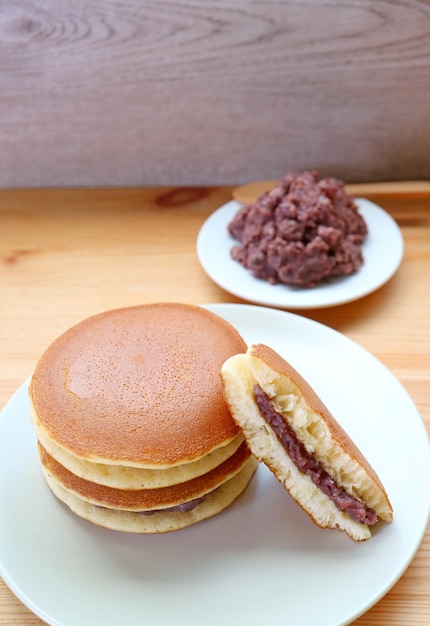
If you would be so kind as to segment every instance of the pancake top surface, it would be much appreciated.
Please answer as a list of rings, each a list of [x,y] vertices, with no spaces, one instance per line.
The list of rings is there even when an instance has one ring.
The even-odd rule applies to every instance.
[[[169,466],[198,458],[230,440],[239,432],[223,399],[220,370],[225,359],[236,353],[246,351],[246,344],[234,328],[220,317],[200,307],[176,303],[160,303],[113,310],[90,317],[68,330],[51,344],[38,362],[30,384],[30,398],[41,425],[55,442],[81,458],[102,462],[133,463],[144,466]]]

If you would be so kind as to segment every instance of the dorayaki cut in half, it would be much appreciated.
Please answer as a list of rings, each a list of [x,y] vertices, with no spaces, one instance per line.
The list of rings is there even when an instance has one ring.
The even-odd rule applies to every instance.
[[[232,356],[223,364],[221,372],[224,388],[224,394],[234,419],[242,431],[250,449],[258,460],[264,462],[294,499],[319,527],[338,529],[345,532],[354,540],[361,541],[369,539],[371,535],[370,529],[378,520],[392,522],[393,510],[385,490],[375,471],[312,388],[294,368],[272,349],[262,344],[249,346],[246,353]]]
[[[69,329],[51,344],[37,363],[29,388],[31,418],[37,434],[39,454],[45,478],[53,493],[77,515],[105,528],[136,533],[158,533],[176,530],[213,516],[229,506],[245,489],[257,466],[226,404],[219,374],[223,363],[231,356],[246,351],[246,345],[239,333],[225,320],[202,307],[179,303],[155,303],[103,312],[86,319]]]

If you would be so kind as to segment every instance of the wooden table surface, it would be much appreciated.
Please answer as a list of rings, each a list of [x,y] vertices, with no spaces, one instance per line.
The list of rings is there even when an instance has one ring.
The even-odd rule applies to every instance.
[[[195,242],[199,229],[209,214],[231,198],[231,188],[192,188],[29,190],[0,190],[0,408],[24,380],[30,375],[40,354],[58,334],[87,316],[111,308],[157,301],[180,301],[193,303],[242,302],[218,287],[206,276],[196,257]],[[405,253],[400,269],[388,283],[373,294],[355,302],[327,309],[294,311],[339,330],[371,352],[391,370],[410,393],[430,433],[430,198],[378,196],[377,200],[397,221],[404,235]],[[430,625],[430,532],[428,528],[422,545],[405,574],[379,603],[355,622],[360,626]],[[0,579],[0,626],[44,624],[22,605]],[[371,188],[364,185],[353,190],[372,199]]]

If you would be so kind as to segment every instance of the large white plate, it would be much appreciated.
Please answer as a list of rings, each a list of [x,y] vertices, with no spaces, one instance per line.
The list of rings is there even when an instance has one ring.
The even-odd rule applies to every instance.
[[[262,465],[245,493],[226,511],[195,526],[165,535],[139,536],[101,529],[71,514],[45,487],[36,453],[35,438],[28,416],[27,383],[20,388],[7,405],[0,421],[0,573],[13,592],[35,613],[51,625],[72,626],[116,625],[186,626],[253,625],[338,626],[351,621],[379,600],[402,574],[420,544],[427,523],[430,506],[430,458],[427,434],[416,408],[403,387],[383,365],[363,349],[339,333],[310,320],[282,311],[248,305],[211,305],[207,307],[226,318],[238,328],[247,342],[264,342],[276,348],[306,376],[375,467],[387,489],[395,511],[394,523],[377,528],[369,542],[357,544],[340,532],[318,529]]]
[[[197,239],[197,255],[204,270],[213,281],[228,292],[250,302],[287,309],[301,309],[326,307],[346,303],[367,295],[380,287],[391,278],[400,265],[403,255],[403,241],[400,229],[392,217],[377,205],[365,199],[355,199],[359,209],[367,224],[369,233],[362,248],[365,264],[353,275],[333,280],[326,284],[310,289],[300,289],[281,284],[271,285],[266,281],[255,278],[252,273],[237,262],[231,259],[230,249],[239,243],[229,235],[227,228],[228,224],[242,205],[236,201],[230,201],[211,214],[200,229]]]

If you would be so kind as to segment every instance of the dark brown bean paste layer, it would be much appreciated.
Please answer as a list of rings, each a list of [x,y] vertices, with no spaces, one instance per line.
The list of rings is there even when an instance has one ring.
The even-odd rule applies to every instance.
[[[258,384],[254,388],[254,396],[262,416],[273,430],[289,456],[300,472],[310,477],[313,483],[325,494],[330,497],[338,509],[345,513],[355,522],[373,526],[377,521],[376,512],[346,492],[327,472],[313,455],[308,452],[304,446],[297,438],[294,432],[275,409],[270,399]]]
[[[156,513],[165,513],[188,512],[192,510],[198,506],[205,498],[208,494],[206,496],[202,496],[181,504],[166,508],[162,509],[157,509],[138,511],[127,511],[123,510],[123,512],[127,512],[138,513],[144,515],[152,515]],[[95,504],[96,508],[108,510],[108,508],[100,505],[96,505]],[[214,492],[217,490],[215,488]]]
[[[203,496],[192,500],[172,507],[161,509],[148,510],[138,512],[144,515],[151,515],[157,513],[167,513],[165,512],[173,513],[180,512],[185,513],[190,511],[197,507],[205,498],[205,496]]]

